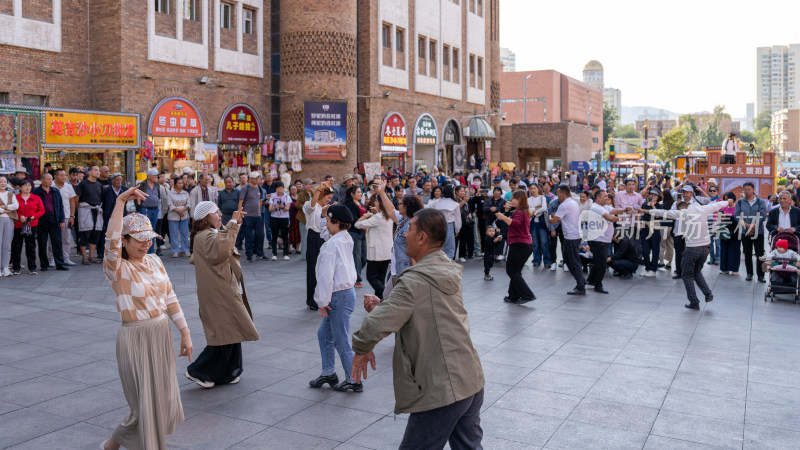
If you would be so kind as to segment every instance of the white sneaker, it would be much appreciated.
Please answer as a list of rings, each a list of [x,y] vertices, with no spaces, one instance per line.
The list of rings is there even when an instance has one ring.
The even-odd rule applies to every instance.
[[[213,388],[215,384],[212,382],[206,382],[199,379],[191,376],[188,372],[188,369],[185,373],[186,378],[187,378],[194,382],[199,386],[207,389],[209,388]]]
[[[458,259],[458,262],[461,263],[466,263],[466,259],[462,257]]]
[[[550,271],[556,271],[557,269],[557,265],[555,264],[551,264],[550,267]]]
[[[287,255],[286,254],[283,258],[284,261],[290,261],[290,257]]]
[[[290,251],[290,253],[294,253],[295,251],[295,250],[294,246],[290,245],[289,253]]]
[[[563,270],[564,272],[568,272],[570,271],[568,266],[566,265],[563,266]]]
[[[12,275],[11,271],[10,271],[7,267],[2,269],[2,272],[0,272],[0,276],[4,277],[8,277]]]
[[[49,262],[49,267],[52,268],[56,266],[54,259],[51,259],[47,262]]]
[[[640,276],[645,277],[655,277],[656,275],[654,272],[647,270],[640,275]]]
[[[238,384],[240,381],[240,377],[236,377],[235,379],[229,382],[229,384]]]
[[[497,261],[502,261],[504,260],[504,256],[502,255],[501,255],[497,257]]]
[[[272,256],[271,259],[273,261],[277,261],[277,257],[276,256]]]
[[[563,261],[559,261],[558,263],[558,267],[562,267],[564,266],[564,262]]]
[[[69,259],[67,259],[64,261],[64,265],[71,266],[77,265],[76,264],[76,263]]]

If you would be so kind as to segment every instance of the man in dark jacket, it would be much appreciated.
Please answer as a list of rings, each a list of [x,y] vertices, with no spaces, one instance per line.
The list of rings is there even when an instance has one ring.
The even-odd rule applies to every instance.
[[[615,251],[613,255],[607,258],[608,264],[612,269],[619,273],[620,277],[625,280],[632,278],[632,274],[637,271],[639,259],[636,248],[629,238],[620,239],[620,236],[615,236],[613,240],[615,247]]]
[[[66,218],[64,215],[63,201],[59,190],[53,186],[53,178],[48,172],[44,172],[41,178],[41,186],[34,189],[31,193],[40,197],[44,205],[45,213],[39,220],[37,234],[37,243],[41,267],[41,271],[48,271],[49,265],[47,251],[48,237],[51,241],[56,270],[69,270],[65,265],[63,252],[58,250],[62,248],[61,233],[61,229],[66,226]]]
[[[101,197],[101,202],[103,214],[103,235],[98,244],[97,251],[98,257],[102,258],[104,255],[105,235],[107,230],[109,220],[115,206],[117,197],[123,192],[128,189],[123,183],[122,173],[116,172],[110,175],[109,180],[110,184],[102,190]],[[129,213],[127,210],[122,214],[126,215]]]
[[[792,195],[787,191],[782,191],[779,196],[779,207],[769,211],[766,227],[771,236],[781,232],[787,231],[793,233],[800,238],[800,209],[792,205]]]

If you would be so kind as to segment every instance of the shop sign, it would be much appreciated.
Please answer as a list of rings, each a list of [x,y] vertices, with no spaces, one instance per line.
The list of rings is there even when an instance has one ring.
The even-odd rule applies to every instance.
[[[402,117],[397,113],[390,113],[385,120],[383,126],[381,152],[401,153],[399,152],[405,153],[407,150],[407,136],[405,123]]]
[[[447,123],[443,135],[444,145],[452,145],[459,144],[460,141],[457,127],[452,120]]]
[[[185,99],[172,97],[162,100],[156,107],[151,115],[149,124],[148,133],[152,136],[187,137],[202,137],[204,133],[203,121],[196,107],[191,103]]]
[[[347,155],[347,102],[312,102],[304,103],[304,159],[333,160],[345,159]]]
[[[415,145],[436,145],[437,132],[434,120],[429,114],[424,114],[419,119],[415,128]]]
[[[766,164],[750,165],[727,164],[723,165],[711,165],[709,168],[709,176],[749,176],[770,178],[774,176],[771,165]]]
[[[135,148],[139,146],[139,115],[111,114],[57,110],[45,110],[43,116],[42,147],[107,148]]]
[[[219,142],[253,145],[261,143],[261,127],[259,118],[253,109],[246,105],[242,104],[230,106],[223,116],[220,124],[219,137]]]

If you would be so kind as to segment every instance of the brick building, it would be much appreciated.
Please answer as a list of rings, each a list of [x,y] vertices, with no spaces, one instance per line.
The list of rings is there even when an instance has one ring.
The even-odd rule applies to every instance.
[[[223,164],[271,163],[272,155],[260,159],[261,146],[271,138],[308,141],[308,102],[347,104],[338,138],[345,136],[338,156],[302,160],[302,174],[314,177],[327,173],[344,174],[361,162],[381,162],[410,170],[416,158],[418,165],[445,165],[451,170],[470,154],[485,155],[489,136],[478,135],[483,126],[469,127],[471,121],[485,120],[496,128],[496,111],[499,107],[499,59],[498,0],[439,0],[432,2],[409,0],[291,0],[151,0],[136,2],[72,0],[0,0],[0,103],[139,114],[142,146],[152,145],[158,166],[173,171],[185,166],[200,168],[193,158],[197,150],[218,151]],[[94,148],[86,160],[104,156],[132,176],[140,152],[106,151]],[[68,155],[90,153],[85,147],[61,147]],[[392,133],[392,145],[385,145],[384,132],[391,117]],[[401,131],[407,132],[405,146],[401,141]],[[463,144],[465,153],[455,154]]]

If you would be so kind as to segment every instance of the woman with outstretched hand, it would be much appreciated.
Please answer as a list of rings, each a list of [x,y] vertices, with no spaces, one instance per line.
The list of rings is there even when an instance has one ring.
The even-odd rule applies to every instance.
[[[176,372],[176,363],[167,314],[181,333],[180,356],[186,356],[191,362],[192,344],[189,329],[161,259],[154,254],[147,253],[154,239],[161,237],[154,232],[148,217],[141,214],[123,216],[127,200],[144,200],[148,195],[137,189],[129,189],[118,196],[108,226],[103,267],[106,278],[110,281],[122,319],[116,342],[116,353],[121,384],[131,412],[114,430],[111,438],[101,445],[106,450],[116,450],[122,446],[128,449],[145,449],[166,448],[166,438],[184,418]]]

